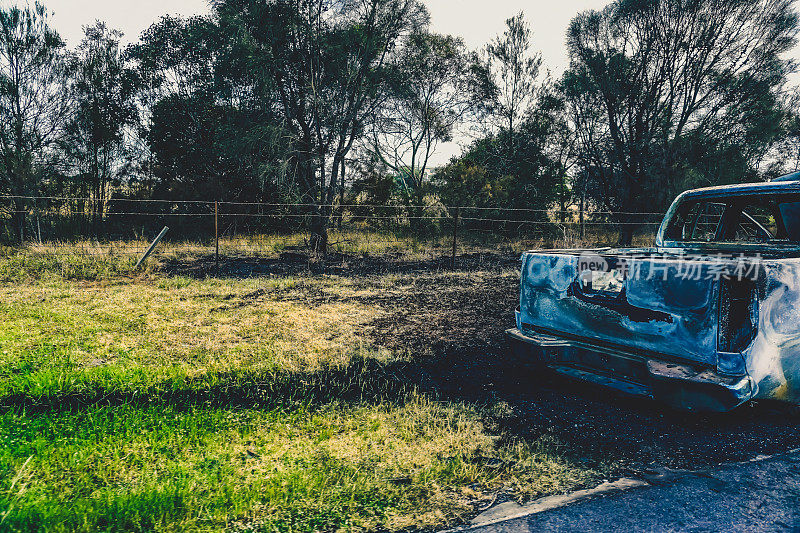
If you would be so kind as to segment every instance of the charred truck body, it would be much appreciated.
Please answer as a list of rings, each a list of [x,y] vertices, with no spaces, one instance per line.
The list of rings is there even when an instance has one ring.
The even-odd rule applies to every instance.
[[[753,398],[772,398],[800,404],[800,180],[800,173],[771,182],[692,190],[678,197],[663,219],[654,248],[539,251],[525,253],[522,258],[520,306],[516,314],[516,328],[506,331],[518,356],[537,360],[559,373],[631,393],[650,396],[679,408],[712,411],[728,411]]]

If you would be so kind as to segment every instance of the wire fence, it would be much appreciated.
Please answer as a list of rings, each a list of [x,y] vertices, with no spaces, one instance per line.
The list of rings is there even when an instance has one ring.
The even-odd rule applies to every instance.
[[[651,245],[664,213],[634,213],[568,209],[564,211],[539,209],[430,205],[421,206],[352,204],[332,205],[133,199],[116,198],[100,202],[90,198],[0,196],[0,239],[12,253],[44,253],[56,255],[97,255],[140,256],[146,252],[152,239],[166,226],[169,230],[158,248],[158,253],[170,257],[212,259],[216,262],[239,258],[267,258],[320,255],[318,236],[320,227],[327,228],[326,256],[381,257],[399,260],[451,260],[467,254],[516,254],[527,249],[607,246],[615,244],[624,229],[633,232],[635,245]]]

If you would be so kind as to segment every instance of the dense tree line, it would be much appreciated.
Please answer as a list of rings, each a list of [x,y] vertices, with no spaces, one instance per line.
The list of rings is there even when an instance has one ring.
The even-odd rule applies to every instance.
[[[617,0],[602,10],[577,14],[567,32],[570,66],[558,80],[549,76],[533,46],[531,28],[521,13],[507,21],[507,30],[478,51],[468,50],[460,38],[432,33],[427,12],[421,0],[214,0],[210,16],[159,19],[129,48],[120,47],[121,34],[99,21],[86,27],[83,42],[70,51],[48,23],[47,9],[40,4],[0,9],[0,186],[14,239],[26,239],[25,197],[45,195],[76,197],[74,209],[88,217],[93,234],[100,234],[109,198],[240,201],[307,205],[313,246],[323,251],[340,203],[404,205],[413,220],[423,205],[456,205],[495,209],[535,209],[541,218],[565,219],[571,205],[623,213],[613,219],[625,223],[621,240],[629,243],[640,213],[664,208],[675,193],[692,186],[768,178],[800,162],[800,135],[796,91],[786,84],[795,66],[785,56],[795,45],[799,22],[791,0]],[[456,137],[473,139],[463,152],[441,168],[430,168],[437,146]]]
[[[572,65],[563,78],[563,93],[577,137],[580,168],[595,200],[608,209],[635,213],[661,208],[679,191],[695,186],[757,179],[765,155],[785,135],[786,121],[795,110],[783,107],[780,97],[793,64],[782,56],[794,46],[799,23],[790,0],[619,0],[600,12],[583,13],[572,20],[567,41]],[[632,234],[628,230],[622,240],[629,243]]]

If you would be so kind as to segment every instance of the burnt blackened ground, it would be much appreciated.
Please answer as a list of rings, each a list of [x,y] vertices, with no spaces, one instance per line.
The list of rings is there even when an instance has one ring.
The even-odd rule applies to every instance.
[[[322,258],[300,252],[286,252],[277,257],[222,257],[218,264],[213,255],[208,255],[186,259],[165,259],[161,261],[160,271],[169,274],[203,278],[207,276],[230,277],[234,278],[269,275],[292,275],[321,274],[348,277],[358,277],[391,274],[402,274],[444,272],[452,270],[452,258],[445,256],[408,260],[401,254],[388,253],[380,256],[358,256],[336,253],[332,253]],[[519,255],[512,256],[493,253],[472,253],[459,255],[455,265],[457,269],[472,271],[496,270],[510,267],[514,268],[519,262]]]
[[[221,263],[219,276],[327,274],[343,277],[366,290],[354,297],[366,304],[379,305],[388,312],[375,320],[365,332],[372,344],[408,356],[404,361],[392,364],[391,373],[441,399],[500,406],[490,423],[497,426],[498,433],[532,440],[548,434],[564,445],[567,454],[590,464],[615,464],[620,473],[644,472],[656,465],[689,469],[786,451],[800,446],[800,408],[775,402],[753,402],[730,413],[703,415],[676,411],[652,400],[622,395],[602,388],[532,369],[511,359],[503,331],[514,324],[514,310],[518,302],[517,256],[478,254],[459,257],[456,272],[449,272],[450,259],[408,262],[398,258],[370,258],[333,256],[322,262],[292,255],[273,260],[226,260]],[[201,262],[164,264],[168,273],[203,276],[212,273],[213,259]],[[330,292],[315,294],[315,284],[289,291],[281,297],[300,298],[314,306],[315,299],[330,301]],[[386,275],[392,276],[391,288],[386,286]]]

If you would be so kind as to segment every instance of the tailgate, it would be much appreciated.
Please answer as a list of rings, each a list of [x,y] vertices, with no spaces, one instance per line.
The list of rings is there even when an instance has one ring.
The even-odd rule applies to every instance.
[[[628,254],[608,254],[592,252],[527,253],[523,257],[519,325],[520,329],[533,329],[567,337],[608,343],[629,348],[633,351],[647,351],[711,365],[717,363],[717,301],[715,288],[718,284],[708,263],[699,262],[690,266],[687,273],[687,262],[673,257],[654,257],[632,262]]]

